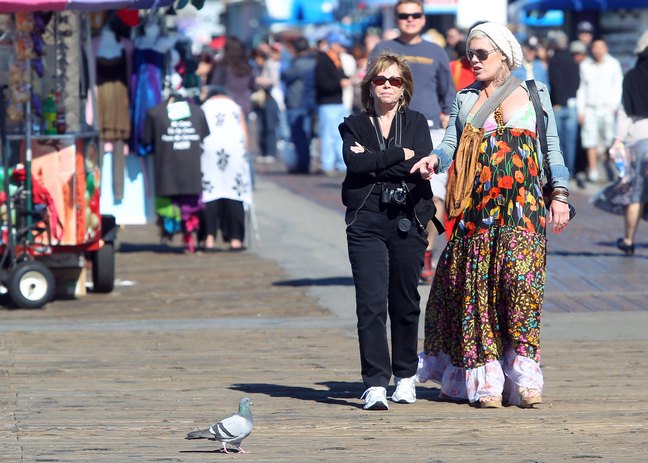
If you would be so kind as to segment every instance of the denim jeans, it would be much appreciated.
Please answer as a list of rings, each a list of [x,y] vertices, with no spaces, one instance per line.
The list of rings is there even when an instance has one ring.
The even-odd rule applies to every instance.
[[[279,109],[275,100],[268,94],[264,106],[256,110],[258,116],[259,126],[259,138],[260,152],[261,156],[276,158],[277,154],[278,129],[279,117]]]
[[[288,123],[290,129],[291,139],[294,146],[296,156],[296,160],[291,160],[288,166],[289,171],[295,173],[308,173],[310,162],[310,146],[312,139],[312,123],[311,110],[300,108],[288,108],[286,112]]]
[[[335,170],[342,171],[346,171],[346,166],[343,159],[342,152],[342,141],[338,129],[339,124],[343,122],[344,117],[348,115],[348,112],[343,104],[327,104],[319,106],[318,114],[319,132],[321,148],[321,156],[320,160],[322,170],[327,171],[331,171]]]
[[[558,135],[560,140],[560,147],[567,167],[571,176],[573,176],[575,172],[576,153],[578,133],[578,118],[576,108],[572,108],[564,106],[554,110],[555,118],[557,126]]]

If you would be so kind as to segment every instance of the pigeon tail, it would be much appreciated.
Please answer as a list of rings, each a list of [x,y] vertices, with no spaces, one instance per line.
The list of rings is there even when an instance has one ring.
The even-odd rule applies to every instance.
[[[190,439],[188,440],[195,439],[214,439],[214,435],[211,433],[209,429],[203,429],[205,430],[196,431],[188,433],[185,439]]]

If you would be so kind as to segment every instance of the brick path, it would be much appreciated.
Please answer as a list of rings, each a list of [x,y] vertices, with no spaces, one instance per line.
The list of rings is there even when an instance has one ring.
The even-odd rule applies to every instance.
[[[551,285],[584,306],[574,307],[548,291],[550,324],[585,314],[601,331],[563,336],[551,337],[543,343],[543,367],[546,379],[545,403],[535,411],[511,407],[488,411],[437,401],[438,389],[433,383],[420,386],[416,405],[393,405],[389,412],[366,412],[361,409],[358,354],[353,324],[319,307],[306,286],[281,283],[290,280],[278,264],[250,252],[187,256],[157,247],[153,227],[128,227],[121,232],[117,271],[120,285],[111,295],[90,294],[81,300],[57,300],[39,311],[0,309],[0,462],[197,462],[230,461],[287,462],[333,461],[492,462],[641,462],[648,447],[648,336],[601,336],[610,310],[621,323],[644,313],[646,302],[631,305],[632,298],[647,300],[638,271],[645,275],[646,248],[640,248],[636,259],[619,258],[610,244],[618,232],[609,219],[599,225],[595,216],[574,224],[570,233],[551,240]],[[185,434],[234,412],[238,399],[245,394],[254,400],[255,430],[243,445],[251,454],[228,456],[214,453],[215,443],[183,440]],[[312,177],[303,181],[324,183],[316,188],[323,201],[339,193],[325,184],[336,180]],[[587,217],[585,197],[578,202],[579,217]]]
[[[616,239],[623,235],[623,220],[621,216],[613,216],[593,207],[589,202],[590,194],[600,187],[590,185],[586,191],[572,187],[571,199],[577,210],[577,215],[566,232],[559,235],[549,232],[547,288],[544,310],[551,312],[623,311],[632,310],[648,310],[648,289],[645,283],[645,276],[648,272],[648,226],[645,222],[639,226],[636,255],[633,259],[623,258],[616,246]],[[319,204],[343,214],[344,210],[340,197],[341,177],[333,177],[298,175],[288,175],[278,171],[276,166],[263,166],[269,179],[296,194],[307,197]],[[446,241],[438,237],[435,244],[435,254],[439,255]]]

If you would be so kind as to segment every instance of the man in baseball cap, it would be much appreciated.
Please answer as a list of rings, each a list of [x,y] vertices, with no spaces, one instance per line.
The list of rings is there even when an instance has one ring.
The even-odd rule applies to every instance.
[[[588,21],[582,21],[578,23],[577,28],[578,36],[578,40],[584,43],[589,50],[594,37],[594,28],[592,24]]]

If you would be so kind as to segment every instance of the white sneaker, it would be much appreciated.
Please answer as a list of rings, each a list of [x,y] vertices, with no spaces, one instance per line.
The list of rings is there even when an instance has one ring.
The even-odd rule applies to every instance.
[[[588,179],[590,182],[594,182],[594,183],[599,181],[600,177],[598,169],[591,169],[593,170],[588,170]]]
[[[364,410],[387,410],[389,409],[386,396],[386,389],[383,387],[370,387],[365,391],[361,397],[365,401]]]
[[[416,381],[414,376],[406,378],[401,378],[395,377],[394,380],[396,385],[396,389],[391,398],[393,402],[400,403],[406,403],[411,404],[416,402],[416,388],[415,390]]]

